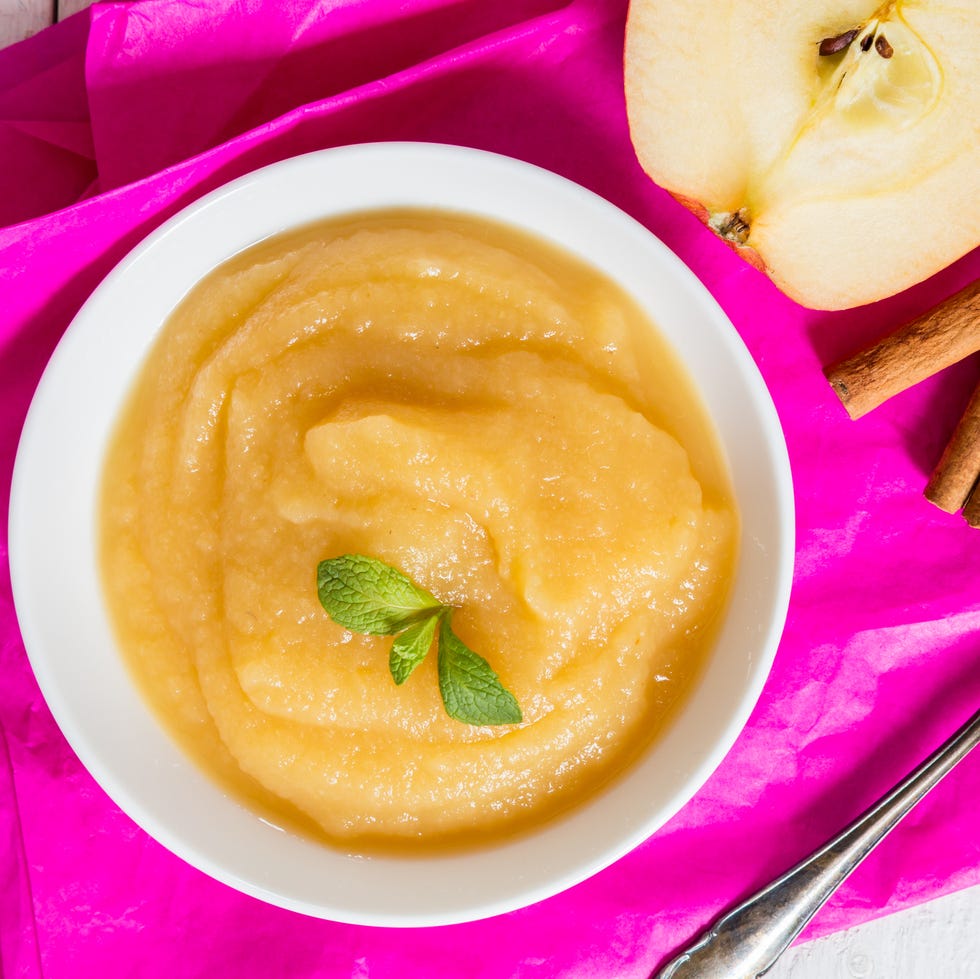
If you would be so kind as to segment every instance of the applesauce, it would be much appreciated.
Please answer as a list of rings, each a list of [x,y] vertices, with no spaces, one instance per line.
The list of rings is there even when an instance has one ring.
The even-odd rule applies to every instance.
[[[121,414],[105,463],[101,500],[101,560],[106,597],[121,649],[155,711],[193,759],[265,817],[349,848],[475,843],[523,829],[571,806],[621,771],[653,738],[696,679],[726,602],[738,541],[738,518],[724,459],[697,393],[669,348],[622,288],[569,254],[511,228],[447,212],[385,211],[321,223],[263,241],[220,266],[191,291],[165,325]],[[489,662],[524,712],[520,724],[475,727],[451,719],[442,708],[433,654],[399,687],[388,672],[389,638],[353,633],[333,623],[318,602],[314,576],[319,560],[349,553],[367,554],[395,566],[455,610],[452,628]]]

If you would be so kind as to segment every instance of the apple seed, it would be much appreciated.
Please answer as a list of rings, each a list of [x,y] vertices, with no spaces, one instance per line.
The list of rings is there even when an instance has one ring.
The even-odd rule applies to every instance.
[[[826,38],[820,42],[818,52],[821,57],[831,56],[839,53],[845,50],[853,41],[859,33],[859,28],[855,28],[835,36]]]
[[[870,48],[874,40],[874,36],[871,32],[863,38],[861,42],[860,47],[863,52],[867,52]]]
[[[892,47],[883,34],[879,34],[875,40],[875,48],[877,52],[882,58],[887,59],[891,58],[894,52]]]

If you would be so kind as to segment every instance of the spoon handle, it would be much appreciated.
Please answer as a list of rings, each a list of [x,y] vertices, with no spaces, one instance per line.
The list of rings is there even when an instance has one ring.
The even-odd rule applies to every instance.
[[[691,946],[654,975],[650,979],[754,979],[766,973],[843,880],[926,793],[980,742],[980,711],[976,712],[959,730],[899,784],[838,835],[791,870],[721,918]]]

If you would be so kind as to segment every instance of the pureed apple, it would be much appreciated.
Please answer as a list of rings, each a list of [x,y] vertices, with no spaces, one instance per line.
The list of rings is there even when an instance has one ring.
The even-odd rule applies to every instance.
[[[319,224],[265,241],[217,268],[188,295],[163,329],[123,412],[106,461],[100,508],[103,583],[121,647],[152,706],[192,757],[265,816],[349,847],[429,843],[468,845],[532,825],[575,803],[621,771],[653,738],[696,680],[726,601],[738,539],[738,519],[726,468],[712,426],[688,377],[642,312],[615,283],[562,251],[511,229],[455,214],[388,211]],[[452,633],[487,660],[520,707],[517,723],[473,725],[450,717],[440,697],[436,657],[430,654],[400,686],[389,671],[390,638],[348,630],[331,619],[317,598],[317,566],[342,555],[362,555],[396,569],[452,614]]]

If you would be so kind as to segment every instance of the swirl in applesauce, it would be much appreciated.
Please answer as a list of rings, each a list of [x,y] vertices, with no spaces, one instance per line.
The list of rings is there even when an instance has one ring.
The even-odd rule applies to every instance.
[[[192,757],[264,816],[349,848],[428,843],[468,845],[523,829],[570,807],[622,770],[653,738],[696,680],[726,601],[737,546],[738,520],[724,460],[697,394],[664,341],[620,287],[567,253],[512,229],[454,214],[388,211],[322,223],[261,242],[216,269],[194,288],[165,324],[120,418],[105,466],[101,504],[103,584],[121,648],[150,703]],[[399,688],[388,673],[388,639],[350,633],[330,620],[316,599],[315,570],[319,560],[346,553],[365,553],[398,567],[443,602],[459,607],[452,622],[461,639],[487,659],[524,710],[519,726],[471,727],[448,718],[440,700],[433,655]]]

